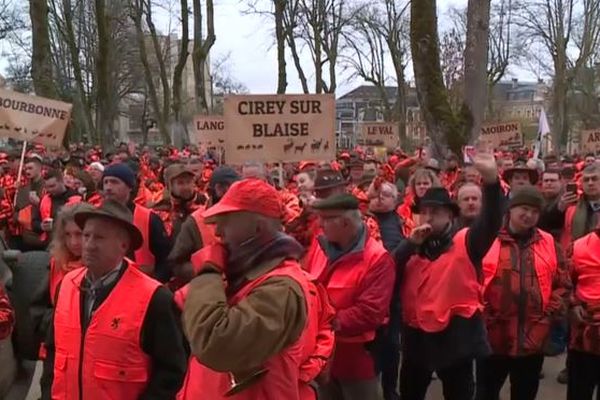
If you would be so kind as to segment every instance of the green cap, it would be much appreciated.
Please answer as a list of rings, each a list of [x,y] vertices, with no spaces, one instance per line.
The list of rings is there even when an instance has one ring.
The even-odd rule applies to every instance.
[[[357,210],[359,207],[359,200],[355,196],[348,194],[344,193],[331,196],[325,199],[319,200],[314,203],[312,207],[317,210]]]

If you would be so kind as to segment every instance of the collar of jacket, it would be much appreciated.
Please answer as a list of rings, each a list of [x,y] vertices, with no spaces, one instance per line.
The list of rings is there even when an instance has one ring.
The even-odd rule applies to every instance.
[[[345,249],[342,249],[336,244],[329,242],[324,235],[320,235],[317,239],[321,248],[324,252],[328,259],[330,264],[336,261],[342,257],[346,255],[354,253],[363,251],[365,246],[368,235],[367,234],[367,230],[365,224],[363,223],[360,229],[359,233],[351,246]]]

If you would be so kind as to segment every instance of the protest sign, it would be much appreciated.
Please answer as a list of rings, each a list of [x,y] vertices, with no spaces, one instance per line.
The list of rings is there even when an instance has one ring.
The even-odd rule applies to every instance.
[[[481,139],[489,143],[496,149],[502,147],[514,148],[523,146],[523,136],[520,122],[498,122],[496,123],[484,123],[481,128],[480,133],[480,139]]]
[[[213,147],[224,146],[225,140],[225,133],[224,118],[221,116],[206,116],[200,115],[194,117],[194,130],[193,128],[195,143],[202,147]]]
[[[595,130],[588,130],[582,131],[581,136],[580,145],[580,149],[582,153],[591,152],[600,152],[600,128]]]
[[[0,137],[8,137],[18,140],[40,143],[46,146],[61,146],[71,114],[72,105],[67,103],[35,96],[31,96],[12,91],[0,89]]]
[[[397,123],[383,122],[363,122],[361,125],[361,130],[363,143],[368,146],[383,146],[387,148],[394,148],[399,146],[399,131]]]
[[[335,100],[333,94],[319,94],[317,95],[236,95],[226,96],[224,103],[224,117],[226,134],[225,145],[226,153],[225,157],[228,164],[240,164],[247,161],[275,162],[282,161],[286,162],[330,160],[335,159]]]

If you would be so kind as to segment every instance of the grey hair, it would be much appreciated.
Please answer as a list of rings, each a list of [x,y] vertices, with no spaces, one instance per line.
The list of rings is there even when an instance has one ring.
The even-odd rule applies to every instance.
[[[255,161],[248,161],[243,164],[242,171],[243,173],[243,169],[248,167],[253,168],[257,168],[259,171],[259,177],[263,178],[266,177],[266,169],[264,163],[259,162]]]
[[[600,173],[600,165],[598,162],[594,162],[596,163],[591,164],[584,168],[583,173],[586,174],[593,174]]]
[[[384,187],[385,187],[389,188],[392,192],[392,194],[393,198],[397,200],[398,196],[398,187],[390,182],[386,181],[381,184],[382,189]]]
[[[474,188],[478,189],[479,192],[482,193],[481,187],[478,185],[471,182],[467,182],[461,186],[460,187],[457,192],[457,199],[460,198],[460,195],[464,188]]]

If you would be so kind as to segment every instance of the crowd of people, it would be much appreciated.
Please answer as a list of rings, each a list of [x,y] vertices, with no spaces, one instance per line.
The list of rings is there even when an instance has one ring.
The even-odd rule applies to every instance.
[[[49,154],[39,144],[27,150],[19,182],[20,150],[0,152],[0,228],[11,249],[49,251],[48,280],[40,284],[38,329],[43,370],[42,399],[172,399],[425,400],[432,378],[440,379],[445,400],[497,400],[508,377],[512,400],[535,400],[545,357],[567,352],[567,362],[559,380],[567,385],[567,400],[591,400],[600,381],[600,159],[593,154],[577,157],[551,155],[536,160],[526,151],[493,151],[482,143],[467,164],[452,153],[437,161],[421,149],[411,156],[396,148],[382,161],[360,148],[339,152],[335,161],[270,164],[249,162],[241,166],[219,165],[210,154],[202,154],[194,147],[139,148],[124,143],[109,155],[100,148],[73,144],[64,154]],[[0,284],[0,338],[7,338],[16,319],[7,295]]]

